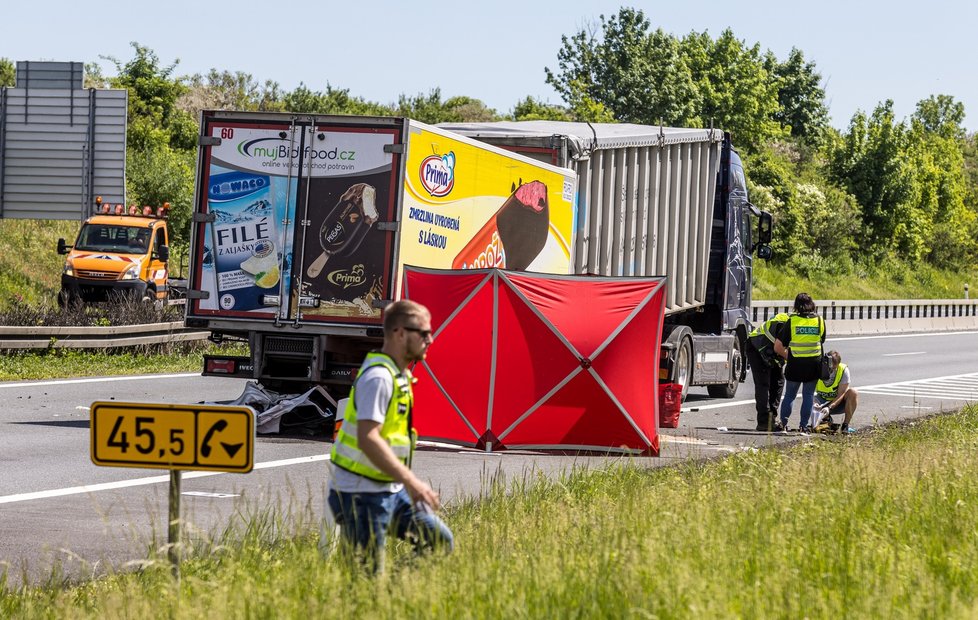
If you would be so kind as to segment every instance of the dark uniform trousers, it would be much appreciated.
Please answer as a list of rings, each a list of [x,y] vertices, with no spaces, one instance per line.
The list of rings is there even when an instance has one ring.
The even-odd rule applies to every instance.
[[[772,366],[768,364],[754,346],[750,342],[746,348],[747,357],[753,379],[755,396],[755,403],[758,425],[771,425],[778,417],[778,409],[783,392],[785,382],[782,367],[776,364]]]

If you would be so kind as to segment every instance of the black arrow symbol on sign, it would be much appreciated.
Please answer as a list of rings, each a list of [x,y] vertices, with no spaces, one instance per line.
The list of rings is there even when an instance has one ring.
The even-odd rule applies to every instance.
[[[240,450],[244,443],[231,444],[223,442],[221,442],[222,447],[224,448],[230,458],[233,458],[238,451]]]

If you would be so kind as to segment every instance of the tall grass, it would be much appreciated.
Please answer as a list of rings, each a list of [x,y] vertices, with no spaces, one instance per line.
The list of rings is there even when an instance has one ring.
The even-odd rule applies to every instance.
[[[891,299],[958,299],[964,297],[964,285],[968,283],[970,298],[978,298],[978,267],[963,273],[938,270],[925,264],[911,267],[895,258],[878,265],[867,265],[844,266],[837,271],[831,264],[807,273],[786,270],[763,261],[755,261],[753,300],[792,300],[800,292],[807,292],[817,299],[855,300],[864,299],[876,300]]]
[[[60,288],[60,279],[65,258],[56,252],[57,239],[62,236],[71,245],[80,227],[80,221],[36,220],[21,220],[0,218],[0,310],[16,300],[32,304],[53,305]]]
[[[978,612],[978,462],[973,458],[978,442],[978,408],[900,428],[889,428],[837,440],[817,440],[789,449],[744,453],[723,460],[650,470],[626,460],[600,472],[576,469],[554,480],[530,471],[516,480],[491,479],[482,497],[453,505],[446,517],[456,534],[456,553],[415,559],[401,544],[392,546],[388,574],[373,581],[334,558],[324,559],[318,554],[316,526],[308,516],[321,508],[307,505],[284,518],[266,514],[244,516],[243,526],[226,531],[217,544],[201,547],[183,566],[183,580],[175,586],[164,562],[74,587],[22,588],[0,596],[0,617],[159,618],[459,617],[464,618],[729,618],[970,618]]]

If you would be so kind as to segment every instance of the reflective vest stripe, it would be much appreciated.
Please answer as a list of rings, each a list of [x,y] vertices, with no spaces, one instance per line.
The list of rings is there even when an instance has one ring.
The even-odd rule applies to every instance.
[[[826,401],[833,401],[838,395],[838,390],[843,374],[847,367],[845,363],[840,363],[837,369],[831,385],[826,385],[820,378],[816,386],[816,391],[821,398]]]
[[[749,335],[756,348],[760,349],[768,344],[773,344],[776,338],[773,332],[775,324],[779,325],[789,320],[789,316],[784,313],[778,313],[773,317],[754,329]],[[766,342],[760,338],[755,337],[761,336],[768,341]]]
[[[356,382],[368,368],[382,366],[392,374],[393,390],[384,421],[380,429],[380,434],[397,458],[409,466],[414,445],[414,434],[410,426],[410,418],[413,405],[413,398],[409,373],[400,371],[389,356],[379,353],[370,353],[361,367],[354,382],[344,415],[344,422],[336,438],[331,453],[331,461],[337,466],[370,479],[382,482],[394,482],[393,478],[376,468],[358,446],[358,429],[355,399],[356,393]]]
[[[821,341],[824,331],[824,323],[820,317],[804,317],[793,314],[790,318],[790,335],[791,339],[788,346],[792,356],[798,358],[816,357],[822,354]]]

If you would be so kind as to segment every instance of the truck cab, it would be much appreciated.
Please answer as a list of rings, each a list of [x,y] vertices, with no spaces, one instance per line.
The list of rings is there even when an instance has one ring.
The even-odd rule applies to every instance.
[[[142,301],[166,300],[168,292],[169,233],[166,219],[169,203],[159,208],[114,205],[103,204],[97,199],[96,212],[83,223],[74,244],[68,246],[63,238],[58,240],[58,253],[66,256],[58,301],[61,306],[76,302],[106,301],[116,295]]]

